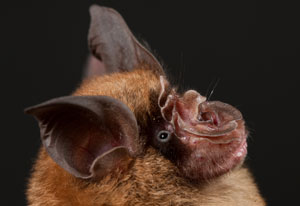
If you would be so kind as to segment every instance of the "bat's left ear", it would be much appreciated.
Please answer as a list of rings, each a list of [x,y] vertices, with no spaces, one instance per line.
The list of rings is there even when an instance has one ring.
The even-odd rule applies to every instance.
[[[25,110],[25,112],[32,115],[38,120],[40,128],[41,138],[43,144],[50,157],[59,165],[74,176],[85,179],[92,178],[99,178],[104,176],[118,168],[122,169],[126,169],[133,158],[140,153],[142,149],[139,140],[139,135],[137,123],[134,115],[128,107],[117,99],[105,96],[68,96],[66,97],[56,98]]]
[[[86,68],[86,76],[88,77],[96,75],[106,74],[116,72],[131,71],[142,65],[148,65],[148,68],[156,72],[161,75],[165,75],[162,67],[153,54],[146,49],[134,36],[128,27],[121,15],[116,11],[110,8],[94,5],[90,7],[91,21],[88,38],[89,45],[92,55],[89,59]]]

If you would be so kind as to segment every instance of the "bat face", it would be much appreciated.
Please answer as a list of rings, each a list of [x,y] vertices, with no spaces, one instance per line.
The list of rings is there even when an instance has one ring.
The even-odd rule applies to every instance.
[[[241,113],[233,107],[227,104],[217,101],[208,101],[196,91],[192,90],[187,91],[183,94],[176,93],[174,89],[166,89],[167,82],[161,76],[161,91],[158,100],[158,105],[160,109],[160,117],[155,117],[153,122],[154,126],[152,132],[152,145],[161,151],[165,156],[173,161],[184,175],[189,178],[199,180],[212,178],[225,173],[242,163],[247,153],[247,133]]]
[[[87,66],[86,79],[72,96],[57,98],[27,109],[26,112],[35,116],[39,123],[41,132],[42,143],[48,154],[61,168],[77,178],[87,180],[98,180],[118,169],[125,171],[130,170],[130,165],[134,164],[134,159],[143,155],[147,147],[154,147],[167,159],[177,166],[182,176],[188,179],[199,181],[219,176],[233,169],[242,163],[247,153],[247,133],[241,113],[236,109],[228,104],[217,101],[208,101],[196,91],[190,90],[182,94],[178,93],[169,82],[161,66],[152,54],[141,45],[132,34],[122,18],[116,11],[104,7],[92,6],[91,11],[91,24],[89,34],[89,45],[92,53]]]

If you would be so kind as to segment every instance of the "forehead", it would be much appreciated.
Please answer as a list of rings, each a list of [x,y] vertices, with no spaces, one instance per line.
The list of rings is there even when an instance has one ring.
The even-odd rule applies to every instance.
[[[72,95],[79,96],[96,96],[100,95],[109,96],[117,99],[121,101],[125,104],[135,113],[142,108],[144,108],[145,112],[150,110],[152,102],[150,95],[154,93],[159,94],[161,89],[160,81],[158,75],[149,70],[142,67],[131,72],[113,73],[108,75],[98,76],[88,79],[84,80],[80,86],[75,91]]]

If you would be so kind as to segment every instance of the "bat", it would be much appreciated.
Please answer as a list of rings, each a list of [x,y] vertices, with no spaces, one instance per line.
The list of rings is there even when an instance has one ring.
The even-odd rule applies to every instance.
[[[243,163],[247,153],[247,130],[241,112],[229,104],[218,101],[209,101],[195,90],[189,90],[181,94],[170,82],[162,66],[148,49],[136,39],[119,13],[110,8],[94,5],[90,7],[91,20],[88,37],[88,42],[91,53],[88,59],[83,82],[70,96],[59,97],[28,108],[24,111],[35,117],[39,124],[42,144],[27,187],[27,203],[32,206],[45,205],[175,205],[223,205],[266,205],[250,173]]]

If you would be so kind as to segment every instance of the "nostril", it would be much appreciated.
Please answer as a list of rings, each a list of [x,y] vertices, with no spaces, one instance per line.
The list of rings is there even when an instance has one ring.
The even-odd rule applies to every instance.
[[[199,121],[211,123],[217,126],[219,126],[219,122],[220,122],[218,118],[218,117],[215,112],[200,112],[198,116],[198,119]]]

